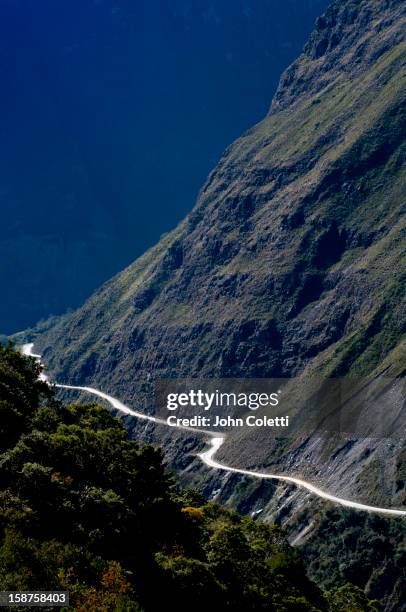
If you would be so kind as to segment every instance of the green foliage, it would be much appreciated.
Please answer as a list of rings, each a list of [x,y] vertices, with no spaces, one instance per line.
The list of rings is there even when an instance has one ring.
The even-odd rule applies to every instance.
[[[33,359],[29,360],[22,359],[20,355],[14,350],[11,344],[0,345],[0,449],[13,445],[23,431],[29,427],[34,408],[38,408],[45,399],[50,399],[50,392],[47,384],[38,380],[40,367]]]
[[[310,576],[325,588],[329,589],[350,582],[366,592],[369,597],[385,604],[385,609],[394,612],[406,612],[406,604],[404,595],[406,591],[406,526],[403,521],[336,508],[332,508],[319,517],[316,528],[301,550],[306,562]]]
[[[341,587],[334,588],[325,595],[329,605],[329,612],[380,612],[376,602],[369,601],[362,590],[351,584],[346,584]]]
[[[273,610],[277,612],[328,612],[328,604],[319,588],[308,579],[301,557],[289,545],[280,527],[261,524],[205,501],[195,492],[180,493],[163,467],[161,452],[149,446],[141,446],[129,439],[122,423],[104,408],[93,404],[65,405],[55,399],[52,389],[38,381],[39,368],[31,358],[22,357],[9,346],[0,351],[0,391],[11,412],[17,415],[0,447],[0,590],[56,589],[69,590],[73,607],[78,611],[119,611],[148,612],[174,606],[180,611],[209,609],[215,603],[218,609],[240,611]],[[335,606],[341,593],[328,595]]]

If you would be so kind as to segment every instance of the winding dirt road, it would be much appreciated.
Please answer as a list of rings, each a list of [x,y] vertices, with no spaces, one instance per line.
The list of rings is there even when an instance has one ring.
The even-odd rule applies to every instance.
[[[372,506],[341,498],[322,490],[309,482],[295,477],[252,471],[228,466],[215,460],[215,455],[225,440],[225,436],[220,436],[210,431],[190,427],[178,426],[178,429],[195,432],[208,436],[209,449],[198,455],[204,464],[210,468],[243,475],[259,479],[266,479],[282,481],[302,488],[323,499],[342,506],[356,510],[392,516],[406,517],[406,510],[401,510],[389,508]],[[124,404],[117,399],[95,388],[84,386],[78,386],[55,383],[54,387],[89,393],[108,402],[111,406],[121,413],[158,424],[169,426],[166,420],[135,411]],[[21,351],[24,355],[30,356],[41,362],[41,355],[33,353],[34,343],[22,345]],[[42,374],[41,379],[50,382],[46,376]]]

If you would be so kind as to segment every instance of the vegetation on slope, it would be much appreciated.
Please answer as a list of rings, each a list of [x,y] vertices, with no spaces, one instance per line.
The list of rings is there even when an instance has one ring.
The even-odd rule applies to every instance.
[[[314,522],[315,527],[300,549],[306,561],[306,565],[310,576],[326,589],[349,581],[367,592],[368,596],[383,602],[385,612],[406,612],[406,524],[402,520],[355,512],[343,508],[332,507],[316,516],[307,517]]]
[[[2,488],[0,494],[0,590],[51,589],[69,590],[74,609],[84,611],[139,610],[157,610],[172,604],[179,610],[227,609],[235,611],[270,610],[281,612],[352,611],[378,610],[357,587],[347,585],[324,594],[307,576],[300,555],[289,545],[280,527],[261,524],[204,501],[196,494],[178,492],[163,466],[161,452],[149,446],[140,446],[129,439],[121,422],[98,405],[65,405],[56,400],[53,390],[38,379],[39,367],[32,358],[23,357],[10,346],[0,348],[0,398],[2,430],[0,464]]]

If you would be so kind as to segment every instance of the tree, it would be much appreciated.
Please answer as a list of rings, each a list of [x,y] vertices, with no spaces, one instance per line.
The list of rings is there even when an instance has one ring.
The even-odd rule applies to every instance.
[[[348,583],[342,586],[334,588],[326,593],[325,596],[329,606],[329,612],[379,612],[379,606],[378,602],[369,600],[365,594],[361,589],[350,583]]]

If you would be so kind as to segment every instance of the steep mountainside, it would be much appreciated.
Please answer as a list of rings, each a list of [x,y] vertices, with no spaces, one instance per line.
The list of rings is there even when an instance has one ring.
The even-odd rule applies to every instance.
[[[179,490],[163,467],[161,451],[130,440],[122,422],[108,414],[107,409],[94,404],[64,404],[57,401],[52,390],[38,378],[39,365],[9,348],[0,345],[0,526],[0,589],[13,591],[43,589],[69,592],[69,609],[76,612],[152,612],[169,609],[185,612],[213,609],[240,612],[271,610],[275,612],[335,612],[345,600],[352,612],[378,612],[377,606],[352,584],[322,592],[306,575],[306,568],[298,552],[289,546],[284,532],[276,525],[267,526],[205,501],[196,492]]]
[[[44,0],[34,3],[5,0],[0,3],[0,46],[2,94],[0,98],[0,260],[8,263],[0,267],[0,285],[8,287],[0,303],[0,333],[9,334],[33,325],[40,319],[76,308],[100,285],[140,255],[187,214],[200,186],[219,158],[225,146],[265,114],[282,70],[296,57],[309,34],[316,17],[328,6],[329,0],[71,0]]]
[[[301,56],[283,76],[268,116],[229,148],[203,188],[193,211],[180,225],[140,259],[97,291],[86,304],[35,339],[51,374],[61,380],[94,384],[136,405],[142,406],[155,378],[167,377],[298,377],[314,372],[327,376],[403,374],[406,366],[405,313],[405,73],[405,4],[400,0],[337,0],[320,19]],[[249,466],[277,466],[278,470],[311,477],[338,494],[401,507],[405,502],[405,455],[400,441],[368,440],[335,443],[308,439],[276,453],[273,442],[257,432],[235,444],[235,439],[221,448],[222,457],[230,463]]]

